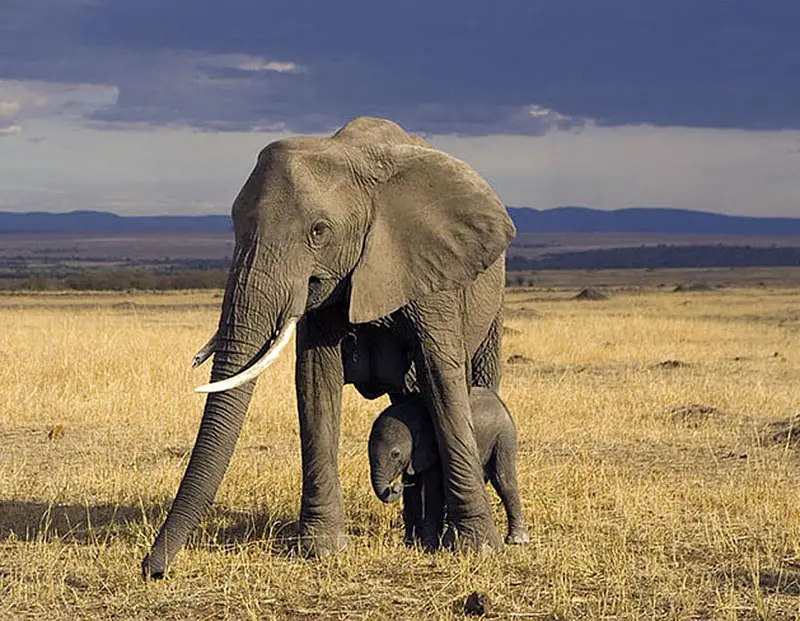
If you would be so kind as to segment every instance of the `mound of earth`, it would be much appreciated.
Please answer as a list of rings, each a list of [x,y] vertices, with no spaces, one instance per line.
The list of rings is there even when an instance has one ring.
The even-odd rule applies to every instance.
[[[66,431],[64,425],[53,425],[49,430],[46,437],[50,440],[55,440],[64,436]]]
[[[592,288],[585,288],[576,295],[573,299],[577,300],[600,301],[607,300],[609,299],[607,295],[600,291]]]
[[[680,284],[675,287],[673,291],[676,292],[697,292],[712,291],[713,287],[707,283],[700,282],[696,283],[692,283]]]
[[[683,368],[691,366],[689,363],[678,360],[666,360],[654,365],[654,368],[667,369]]]
[[[506,363],[513,365],[526,364],[530,364],[534,363],[534,360],[530,358],[520,354],[513,354],[507,359]]]
[[[759,435],[763,444],[775,446],[786,446],[794,448],[800,448],[800,411],[784,419],[765,424]]]
[[[721,419],[727,416],[727,413],[712,406],[701,404],[689,404],[672,407],[668,411],[669,417],[674,421],[690,427],[698,427],[708,422]]]
[[[469,616],[485,616],[492,615],[492,606],[488,594],[481,592],[473,592],[464,600],[457,600],[454,604],[454,611],[457,613],[462,613]]]

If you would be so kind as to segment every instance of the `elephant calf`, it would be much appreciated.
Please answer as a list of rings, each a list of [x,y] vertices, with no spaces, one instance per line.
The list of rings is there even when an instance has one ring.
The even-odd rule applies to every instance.
[[[439,544],[444,523],[444,503],[441,468],[433,425],[422,399],[415,396],[386,408],[373,424],[369,440],[369,454],[372,486],[378,498],[387,503],[398,500],[402,492],[404,504],[405,540],[409,546],[417,542],[429,549],[435,549]],[[529,541],[520,503],[515,466],[517,445],[517,436],[515,426],[507,409],[495,392],[486,388],[474,387],[469,398],[476,440],[484,473],[484,481],[490,481],[503,502],[507,514],[508,528],[506,544],[523,544]]]

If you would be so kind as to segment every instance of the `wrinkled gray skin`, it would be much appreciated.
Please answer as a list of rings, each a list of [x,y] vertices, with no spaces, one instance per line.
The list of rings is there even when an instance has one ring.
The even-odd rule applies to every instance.
[[[337,469],[342,386],[351,382],[369,399],[388,392],[394,402],[401,402],[411,386],[420,393],[431,414],[444,474],[444,493],[456,548],[478,550],[503,544],[491,516],[468,405],[468,384],[497,388],[499,381],[501,308],[504,280],[504,252],[514,235],[514,227],[501,201],[473,169],[386,120],[358,117],[329,138],[300,137],[271,143],[263,151],[232,207],[236,246],[221,310],[211,376],[212,382],[236,375],[253,361],[290,317],[300,317],[296,339],[296,386],[300,427],[303,478],[299,528],[301,553],[319,557],[341,550],[345,543],[343,497]],[[256,381],[208,396],[189,464],[167,518],[142,566],[144,577],[160,578],[214,498],[235,447]]]
[[[384,503],[398,500],[402,491],[404,506],[405,540],[408,545],[418,543],[429,549],[437,549],[443,530],[445,513],[442,492],[441,464],[430,417],[421,400],[412,398],[390,406],[374,421],[369,440],[369,453],[371,480],[374,492]],[[492,390],[477,387],[472,389],[469,399],[476,441],[483,469],[484,481],[490,481],[503,503],[507,516],[508,526],[506,544],[523,544],[529,541],[520,502],[516,472],[517,433],[512,419],[502,400]]]

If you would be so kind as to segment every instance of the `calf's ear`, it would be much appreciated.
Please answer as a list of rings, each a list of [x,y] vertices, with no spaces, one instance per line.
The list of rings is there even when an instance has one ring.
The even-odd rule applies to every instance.
[[[438,467],[438,459],[437,446],[435,440],[433,441],[416,445],[412,453],[412,457],[406,469],[406,474],[410,476],[425,472],[433,467]]]

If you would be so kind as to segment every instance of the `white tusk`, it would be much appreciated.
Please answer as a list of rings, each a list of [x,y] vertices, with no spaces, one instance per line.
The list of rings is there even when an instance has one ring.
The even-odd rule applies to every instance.
[[[216,346],[217,334],[216,332],[209,340],[194,356],[192,360],[192,367],[196,368],[203,364],[214,352]]]
[[[268,368],[278,357],[289,341],[294,331],[297,321],[297,317],[292,317],[283,326],[274,342],[263,355],[251,366],[229,378],[197,387],[194,392],[203,393],[208,393],[225,391],[239,386],[255,378]]]

